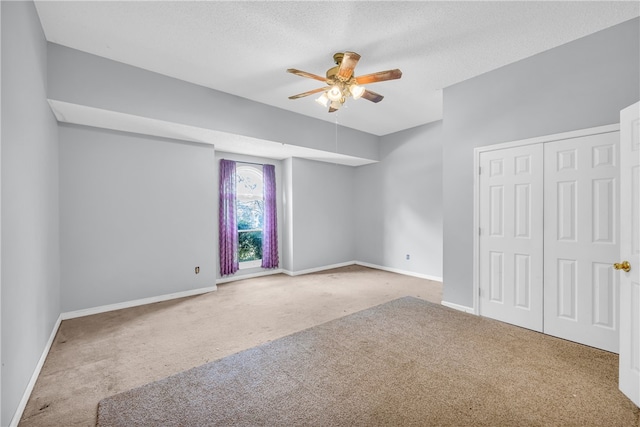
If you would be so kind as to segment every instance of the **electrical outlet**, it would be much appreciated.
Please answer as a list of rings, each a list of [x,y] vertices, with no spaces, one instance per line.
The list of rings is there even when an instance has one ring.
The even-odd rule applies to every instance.
[[[199,274],[200,270],[200,268],[201,267],[197,266],[195,268],[195,274]]]
[[[406,254],[406,260],[410,260],[410,254]]]

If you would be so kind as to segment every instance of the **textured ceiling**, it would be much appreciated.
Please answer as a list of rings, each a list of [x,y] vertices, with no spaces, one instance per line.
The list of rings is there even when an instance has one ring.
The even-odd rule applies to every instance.
[[[367,1],[349,2],[189,2],[185,1],[63,2],[43,1],[36,5],[47,40],[118,61],[333,123],[337,118],[314,102],[314,96],[290,101],[287,96],[321,87],[323,83],[286,73],[288,67],[322,75],[333,65],[332,53],[349,50],[359,53],[362,57],[356,69],[356,76],[399,67],[403,73],[403,79],[373,84],[368,88],[385,96],[381,103],[349,99],[337,116],[339,124],[377,135],[383,135],[437,120],[442,117],[442,88],[568,42],[638,16],[640,7],[636,1],[610,2],[372,2]]]

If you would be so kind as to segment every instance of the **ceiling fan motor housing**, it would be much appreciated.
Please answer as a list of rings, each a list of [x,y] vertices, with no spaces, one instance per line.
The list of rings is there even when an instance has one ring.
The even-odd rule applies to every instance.
[[[332,56],[336,65],[326,71],[326,81],[329,86],[338,87],[340,93],[339,98],[335,99],[330,96],[330,98],[341,105],[345,102],[347,98],[351,96],[349,88],[350,85],[355,83],[355,79],[353,75],[346,79],[338,74],[345,54],[342,52],[337,52]]]
[[[335,78],[338,72],[344,56],[344,53],[340,52],[333,54],[334,63],[337,65],[327,70],[326,74],[327,80],[328,83],[331,84],[335,83],[336,79]]]

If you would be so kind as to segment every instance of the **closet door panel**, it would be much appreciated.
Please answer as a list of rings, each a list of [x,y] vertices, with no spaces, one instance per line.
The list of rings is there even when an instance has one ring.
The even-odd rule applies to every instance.
[[[618,142],[619,132],[600,134],[552,142],[544,144],[544,224],[544,333],[614,352],[618,351],[618,328],[617,323],[619,286],[610,266],[616,261],[619,252],[618,231]]]
[[[480,233],[479,267],[480,281],[479,311],[481,315],[542,332],[543,231],[542,226],[543,212],[542,207],[543,193],[543,153],[541,144],[513,148],[484,152],[480,156],[480,183],[479,187]]]

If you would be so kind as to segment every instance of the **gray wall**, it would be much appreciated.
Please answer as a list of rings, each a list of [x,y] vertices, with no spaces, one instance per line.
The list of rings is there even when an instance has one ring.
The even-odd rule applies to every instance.
[[[217,191],[215,184],[215,158],[213,146],[124,133],[87,127],[61,124],[59,128],[60,142],[61,279],[63,312],[214,286],[216,277],[215,246]],[[200,273],[196,276],[194,266],[200,266]]]
[[[373,135],[340,127],[341,147],[335,147],[334,125],[185,82],[58,45],[49,44],[49,72],[50,84],[49,97],[53,99],[232,133],[308,147],[333,151],[375,160],[379,158],[381,139]],[[354,260],[356,243],[354,226],[355,218],[351,209],[355,209],[353,186],[354,170],[333,165],[293,158],[283,165],[282,178],[283,218],[292,220],[283,222],[282,268],[293,272]],[[435,277],[441,276],[441,269],[425,263],[441,264],[441,249],[440,236],[434,240],[426,238],[428,248],[420,248],[414,239],[402,249],[403,255],[407,245],[419,258],[401,266],[409,271],[427,271]],[[329,181],[341,179],[333,189],[323,176],[327,171]],[[334,236],[344,242],[337,250],[330,236]],[[334,201],[340,207],[341,215],[331,211]],[[385,139],[389,148],[394,145],[393,136]],[[420,218],[429,222],[428,228],[434,226],[431,218]],[[398,242],[412,233],[408,232],[397,238]],[[339,171],[337,176],[331,174],[334,169]],[[439,195],[432,203],[440,203]],[[433,254],[433,247],[438,247],[437,254]],[[407,142],[400,137],[399,145]],[[411,153],[408,147],[402,153]],[[402,154],[408,158],[412,154]]]
[[[639,19],[635,19],[444,89],[443,152],[444,284],[443,301],[472,307],[473,177],[473,151],[475,147],[609,124],[619,122],[619,111],[639,100],[640,50]]]
[[[2,1],[2,36],[2,94],[1,223],[1,293],[2,409],[0,425],[8,425],[13,416],[49,338],[60,312],[58,181],[58,141],[56,121],[46,101],[47,80],[46,75],[46,44],[33,3]]]
[[[283,236],[284,228],[283,201],[283,184],[282,161],[257,157],[240,155],[226,152],[216,151],[215,172],[215,182],[212,184],[215,190],[216,195],[214,216],[216,225],[213,243],[216,249],[216,255],[215,259],[216,265],[216,277],[220,278],[218,239],[219,233],[218,223],[219,211],[219,195],[218,191],[219,185],[219,163],[221,159],[233,160],[240,162],[244,161],[247,162],[263,164],[271,164],[275,166],[276,184],[277,209],[278,243],[279,263],[281,269],[283,265]],[[232,276],[239,277],[245,275],[257,274],[272,271],[258,267],[254,268],[241,269]]]
[[[292,194],[288,202],[292,204],[292,271],[296,272],[355,260],[354,185],[354,168],[345,166],[302,159],[293,158],[291,170],[292,184]]]
[[[283,182],[282,187],[283,193],[282,197],[283,205],[282,215],[283,227],[283,237],[282,246],[283,250],[281,267],[285,270],[293,272],[293,204],[291,199],[293,192],[293,183],[292,179],[293,169],[293,159],[289,158],[282,161],[282,170]]]
[[[381,140],[380,163],[358,167],[355,176],[356,224],[356,259],[360,261],[437,278],[442,278],[442,165],[441,121],[385,136]],[[406,260],[407,253],[411,259]]]
[[[1,194],[2,172],[1,161],[2,157],[1,153],[2,141],[2,102],[0,102],[0,426],[2,422],[2,368],[1,370],[2,362],[2,289],[2,261],[1,246],[2,233],[1,228],[2,222],[1,218],[2,218],[1,212],[2,200]],[[2,53],[2,8],[0,5],[0,100],[2,100]]]
[[[49,98],[56,100],[162,120],[299,146],[330,151],[335,150],[335,125],[308,117],[193,84],[76,50],[49,43]],[[340,126],[341,141],[339,153],[377,160],[378,153],[376,136]]]

